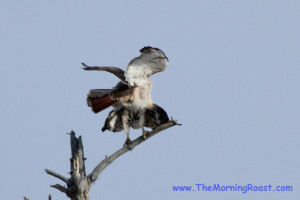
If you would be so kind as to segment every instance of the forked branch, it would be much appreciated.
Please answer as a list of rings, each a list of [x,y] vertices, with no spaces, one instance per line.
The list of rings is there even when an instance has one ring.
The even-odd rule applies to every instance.
[[[164,130],[176,125],[180,125],[175,120],[171,120],[148,133],[145,138],[141,136],[136,139],[128,146],[124,147],[120,149],[110,156],[101,161],[94,169],[90,174],[86,176],[85,165],[84,161],[85,161],[83,150],[82,139],[80,135],[77,139],[73,130],[70,134],[70,137],[72,156],[70,160],[71,166],[71,176],[69,179],[57,173],[47,169],[45,170],[48,174],[53,176],[61,180],[67,184],[66,187],[58,184],[50,186],[55,188],[64,193],[72,200],[89,200],[89,191],[92,185],[97,179],[101,172],[116,159],[125,153],[129,151],[151,137]]]

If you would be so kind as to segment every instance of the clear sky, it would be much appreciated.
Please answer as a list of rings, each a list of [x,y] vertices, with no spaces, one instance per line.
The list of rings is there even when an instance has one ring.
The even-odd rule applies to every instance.
[[[118,159],[102,173],[90,192],[91,199],[167,199],[171,200],[192,199],[265,200],[300,199],[300,164],[299,160],[300,126],[300,22],[299,1],[264,0],[192,1],[137,0],[131,1],[77,1],[71,0],[33,1],[2,1],[0,3],[0,89],[1,93],[0,116],[0,134],[1,166],[0,181],[1,199],[21,199],[25,194],[33,200],[47,199],[48,194],[52,194],[54,200],[67,199],[63,193],[49,187],[50,184],[63,183],[43,171],[47,168],[68,176],[69,169],[70,147],[68,133],[72,130],[83,137],[87,172],[91,172],[98,162],[121,147],[125,139],[125,133],[101,133],[101,129],[110,108],[95,116],[87,106],[85,98],[89,89],[113,87],[119,79],[107,73],[82,71],[80,61],[92,65],[110,65],[125,69],[130,60],[139,55],[139,49],[148,45],[161,48],[169,58],[170,64],[166,71],[153,76],[153,100],[184,126],[173,127],[157,135]],[[196,184],[219,184],[223,186],[252,184],[258,186],[273,185],[272,192],[237,192],[197,191]],[[192,185],[195,192],[173,192],[173,185]],[[274,192],[275,186],[293,186],[293,192]],[[132,140],[141,135],[141,130],[135,130],[130,132]]]

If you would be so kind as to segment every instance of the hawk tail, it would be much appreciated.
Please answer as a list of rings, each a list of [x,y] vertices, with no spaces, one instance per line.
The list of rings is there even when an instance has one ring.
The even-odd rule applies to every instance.
[[[96,98],[95,98],[91,100],[90,101],[89,103],[91,108],[94,113],[97,113],[115,104],[116,103],[118,102],[110,98],[109,94],[106,94],[100,97]]]

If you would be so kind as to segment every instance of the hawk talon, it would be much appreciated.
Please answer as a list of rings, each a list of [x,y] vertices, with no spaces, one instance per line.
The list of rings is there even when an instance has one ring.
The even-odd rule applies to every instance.
[[[129,137],[128,137],[125,142],[123,146],[123,147],[127,147],[130,151],[133,149],[130,145],[132,144],[132,142]]]
[[[123,146],[123,147],[128,146],[131,144],[132,144],[132,142],[128,136],[127,138]]]

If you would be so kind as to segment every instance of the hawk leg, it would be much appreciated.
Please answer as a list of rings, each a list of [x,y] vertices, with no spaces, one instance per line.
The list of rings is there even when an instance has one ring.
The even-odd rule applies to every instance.
[[[130,127],[128,119],[128,112],[125,111],[122,116],[122,121],[124,130],[126,134],[126,138],[127,137],[125,142],[123,146],[123,147],[127,146],[129,149],[129,150],[133,149],[130,147],[131,142],[132,143],[129,137],[129,133]]]
[[[150,132],[146,131],[144,128],[144,126],[142,129],[143,137],[145,140],[147,136]]]

